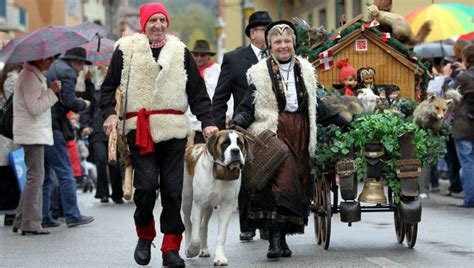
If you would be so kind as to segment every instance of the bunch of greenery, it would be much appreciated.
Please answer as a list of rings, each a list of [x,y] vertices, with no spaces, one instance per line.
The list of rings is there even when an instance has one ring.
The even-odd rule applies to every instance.
[[[415,132],[415,137],[413,142],[416,149],[416,158],[420,160],[423,166],[429,166],[435,163],[440,156],[446,154],[445,141],[445,137],[441,135],[435,135],[429,130],[420,129],[412,122],[405,119],[401,116],[385,110],[383,113],[369,114],[365,114],[356,118],[351,124],[351,130],[343,134],[339,129],[331,127],[327,130],[322,129],[317,131],[325,136],[317,138],[325,143],[319,144],[314,159],[314,165],[313,170],[316,176],[322,173],[324,169],[334,164],[340,156],[347,155],[352,147],[355,152],[355,159],[357,166],[357,176],[359,180],[363,179],[367,171],[367,166],[365,158],[365,144],[373,142],[379,142],[385,147],[384,163],[382,171],[382,176],[389,181],[389,186],[394,194],[394,200],[397,204],[400,199],[400,185],[399,181],[396,177],[396,161],[400,159],[400,154],[399,137],[408,132]]]
[[[401,98],[401,99],[395,102],[390,106],[396,109],[396,110],[401,112],[407,120],[411,121],[412,116],[415,109],[418,104],[415,100],[406,98]]]

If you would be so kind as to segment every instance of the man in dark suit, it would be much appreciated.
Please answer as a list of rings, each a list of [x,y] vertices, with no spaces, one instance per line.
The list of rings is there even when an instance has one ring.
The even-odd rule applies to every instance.
[[[272,20],[267,11],[258,11],[249,16],[249,22],[245,30],[246,35],[250,40],[250,45],[245,47],[241,47],[224,55],[221,71],[212,102],[213,104],[213,114],[215,121],[220,130],[226,128],[226,120],[227,102],[232,94],[234,101],[234,112],[247,92],[249,87],[246,77],[246,72],[251,66],[267,56],[264,33],[267,25],[271,24]],[[240,241],[247,241],[252,240],[255,235],[255,229],[249,226],[247,220],[248,210],[250,195],[248,190],[243,183],[238,198],[240,225],[241,232],[240,237]]]

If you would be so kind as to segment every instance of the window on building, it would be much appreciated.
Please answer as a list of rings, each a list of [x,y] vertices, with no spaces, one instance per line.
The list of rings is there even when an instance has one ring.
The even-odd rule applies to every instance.
[[[354,17],[360,14],[362,14],[362,0],[353,0],[353,12],[352,17]]]
[[[6,0],[0,0],[0,17],[6,18]]]
[[[24,27],[26,27],[26,9],[22,7],[19,7],[19,15],[20,25]]]
[[[344,19],[345,15],[345,0],[336,0],[336,25],[341,25],[341,20],[346,20]]]
[[[324,8],[319,10],[319,22],[320,26],[325,26],[323,27],[327,28],[327,18],[326,9]]]

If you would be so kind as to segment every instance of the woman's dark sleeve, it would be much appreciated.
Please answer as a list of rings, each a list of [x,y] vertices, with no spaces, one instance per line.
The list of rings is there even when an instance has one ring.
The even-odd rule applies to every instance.
[[[249,89],[241,102],[238,106],[235,112],[231,123],[239,126],[245,129],[247,129],[250,125],[255,119],[255,106],[254,104],[256,87],[252,84],[249,87]]]
[[[211,101],[209,97],[207,92],[205,83],[194,60],[191,55],[190,51],[186,47],[185,52],[185,67],[187,74],[186,92],[188,96],[188,101],[191,111],[197,118],[202,124],[202,129],[208,126],[216,126],[212,117],[212,108]]]
[[[330,107],[325,104],[320,98],[317,98],[317,123],[323,125],[323,126],[327,126],[331,124],[334,124],[338,126],[343,130],[348,130],[351,123],[347,121],[342,117],[335,111]]]
[[[116,89],[120,86],[122,69],[123,67],[123,54],[121,50],[117,47],[114,52],[109,66],[107,72],[106,76],[101,86],[100,109],[101,107],[102,116],[106,119],[109,115],[116,114],[115,109],[116,102],[115,95]]]

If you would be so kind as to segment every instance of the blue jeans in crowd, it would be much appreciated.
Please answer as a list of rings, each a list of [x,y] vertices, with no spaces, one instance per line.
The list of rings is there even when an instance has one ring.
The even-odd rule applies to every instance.
[[[43,186],[43,223],[51,222],[53,220],[50,207],[52,184],[51,173],[53,169],[59,182],[59,188],[60,202],[61,202],[66,223],[71,223],[79,221],[81,219],[81,215],[77,203],[76,184],[76,180],[73,174],[72,166],[65,140],[61,131],[53,130],[54,146],[45,146],[45,178]]]
[[[464,199],[464,205],[474,205],[474,141],[468,140],[455,139],[455,143],[458,157],[461,165],[460,176],[465,196]]]

